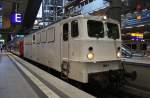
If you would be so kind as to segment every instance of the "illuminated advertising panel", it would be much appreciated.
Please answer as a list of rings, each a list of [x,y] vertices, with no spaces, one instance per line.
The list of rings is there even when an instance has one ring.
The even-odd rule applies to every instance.
[[[12,24],[22,24],[23,22],[23,15],[20,13],[14,13],[12,14],[11,15],[11,19],[10,19]]]
[[[143,33],[135,32],[137,33],[130,33],[131,39],[132,40],[140,41],[144,41],[143,37],[144,37]]]

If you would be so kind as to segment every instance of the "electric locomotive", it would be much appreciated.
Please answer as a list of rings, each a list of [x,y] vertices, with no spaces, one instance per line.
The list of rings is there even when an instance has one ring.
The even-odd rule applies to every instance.
[[[95,16],[90,16],[78,15],[80,16],[70,17],[68,18],[55,23],[48,26],[35,32],[24,37],[23,54],[24,57],[39,63],[59,72],[60,72],[62,77],[65,78],[69,78],[77,81],[83,83],[88,83],[91,78],[95,78],[99,80],[103,79],[102,73],[106,73],[110,71],[111,70],[115,70],[113,71],[120,69],[120,64],[121,58],[120,60],[121,52],[120,54],[121,40],[121,34],[119,22],[109,18],[107,19],[103,17]]]

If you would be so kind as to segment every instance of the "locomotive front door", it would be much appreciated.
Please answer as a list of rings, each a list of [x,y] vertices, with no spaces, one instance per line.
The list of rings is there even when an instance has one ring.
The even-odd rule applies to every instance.
[[[70,29],[68,28],[70,28],[69,23],[64,23],[62,26],[63,31],[62,29],[63,32],[62,37],[61,36],[62,39],[61,50],[61,54],[62,58],[61,56],[62,60],[62,61],[69,62],[69,33]]]

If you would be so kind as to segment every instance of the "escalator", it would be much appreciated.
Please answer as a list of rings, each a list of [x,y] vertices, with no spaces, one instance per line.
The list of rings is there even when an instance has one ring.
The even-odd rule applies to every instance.
[[[132,53],[131,48],[130,48],[126,45],[122,44],[121,48],[122,56],[123,57],[127,58],[131,58],[132,57]]]
[[[121,49],[122,53],[122,57],[128,58],[135,57],[143,57],[144,55],[144,53],[140,51],[141,52],[135,51],[134,52],[131,48],[124,44],[122,44]]]

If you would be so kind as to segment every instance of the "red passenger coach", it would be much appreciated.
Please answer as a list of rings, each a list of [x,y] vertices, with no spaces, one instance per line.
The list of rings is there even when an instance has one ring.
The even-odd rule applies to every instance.
[[[24,55],[24,41],[22,40],[20,41],[19,42],[19,53],[22,58]]]
[[[22,38],[15,38],[15,39],[10,42],[9,41],[8,47],[10,47],[10,52],[11,52],[21,57],[24,57],[24,39]]]

